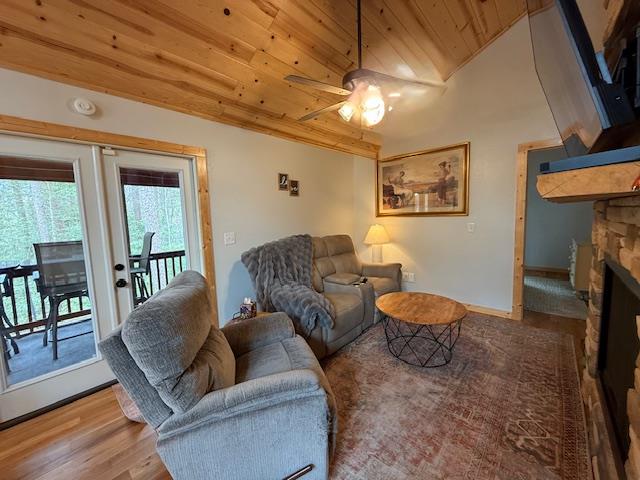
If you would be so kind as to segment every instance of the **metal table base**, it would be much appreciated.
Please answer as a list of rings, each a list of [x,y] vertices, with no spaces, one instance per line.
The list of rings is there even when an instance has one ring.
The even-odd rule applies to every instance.
[[[408,364],[425,368],[444,366],[450,362],[453,354],[453,349],[460,335],[462,319],[446,324],[437,324],[433,325],[408,323],[385,315],[383,322],[388,348],[392,355]]]

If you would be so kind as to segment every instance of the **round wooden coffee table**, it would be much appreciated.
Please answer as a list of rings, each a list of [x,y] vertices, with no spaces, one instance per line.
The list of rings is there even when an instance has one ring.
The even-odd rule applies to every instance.
[[[462,319],[468,314],[465,306],[451,299],[433,294],[413,292],[396,292],[383,295],[377,299],[376,306],[384,314],[383,323],[389,351],[397,358],[411,365],[430,368],[446,365],[450,362],[454,346],[460,334]]]

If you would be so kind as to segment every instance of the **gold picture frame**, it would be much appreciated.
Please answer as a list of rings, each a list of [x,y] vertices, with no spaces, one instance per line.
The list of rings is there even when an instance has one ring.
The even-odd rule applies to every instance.
[[[470,142],[456,144],[389,157],[377,161],[376,170],[376,216],[467,216],[469,212],[469,186]]]

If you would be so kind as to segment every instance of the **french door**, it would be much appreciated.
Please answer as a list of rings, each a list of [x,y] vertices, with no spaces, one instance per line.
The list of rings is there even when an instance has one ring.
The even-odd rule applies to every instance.
[[[188,268],[201,270],[193,164],[191,159],[122,150],[106,150],[93,146],[0,134],[0,423],[24,415],[113,380],[113,376],[97,347],[98,342],[120,324],[132,310],[169,282],[179,272]]]
[[[112,228],[113,274],[113,283],[116,287],[116,299],[120,318],[125,318],[133,308],[143,302],[156,291],[164,287],[175,275],[188,268],[200,269],[199,232],[192,160],[183,158],[120,150],[109,150],[103,157],[107,202],[109,206],[109,222]]]

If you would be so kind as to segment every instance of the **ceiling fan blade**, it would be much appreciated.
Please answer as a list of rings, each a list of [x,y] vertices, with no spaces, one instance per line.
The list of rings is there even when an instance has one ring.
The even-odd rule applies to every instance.
[[[333,111],[338,110],[342,105],[346,103],[346,101],[343,101],[338,103],[310,113],[300,118],[299,117],[299,121],[304,121],[312,119],[322,114]]]
[[[446,88],[446,86],[443,82],[431,81],[425,80],[427,81],[408,79],[402,78],[370,70],[367,70],[367,75],[381,81],[386,81],[401,82],[407,84],[411,84],[421,86],[426,86],[436,88]]]
[[[352,91],[339,87],[338,87],[318,81],[295,75],[289,75],[284,78],[287,81],[293,82],[305,85],[327,92],[335,94],[340,95],[346,96],[351,95]]]

